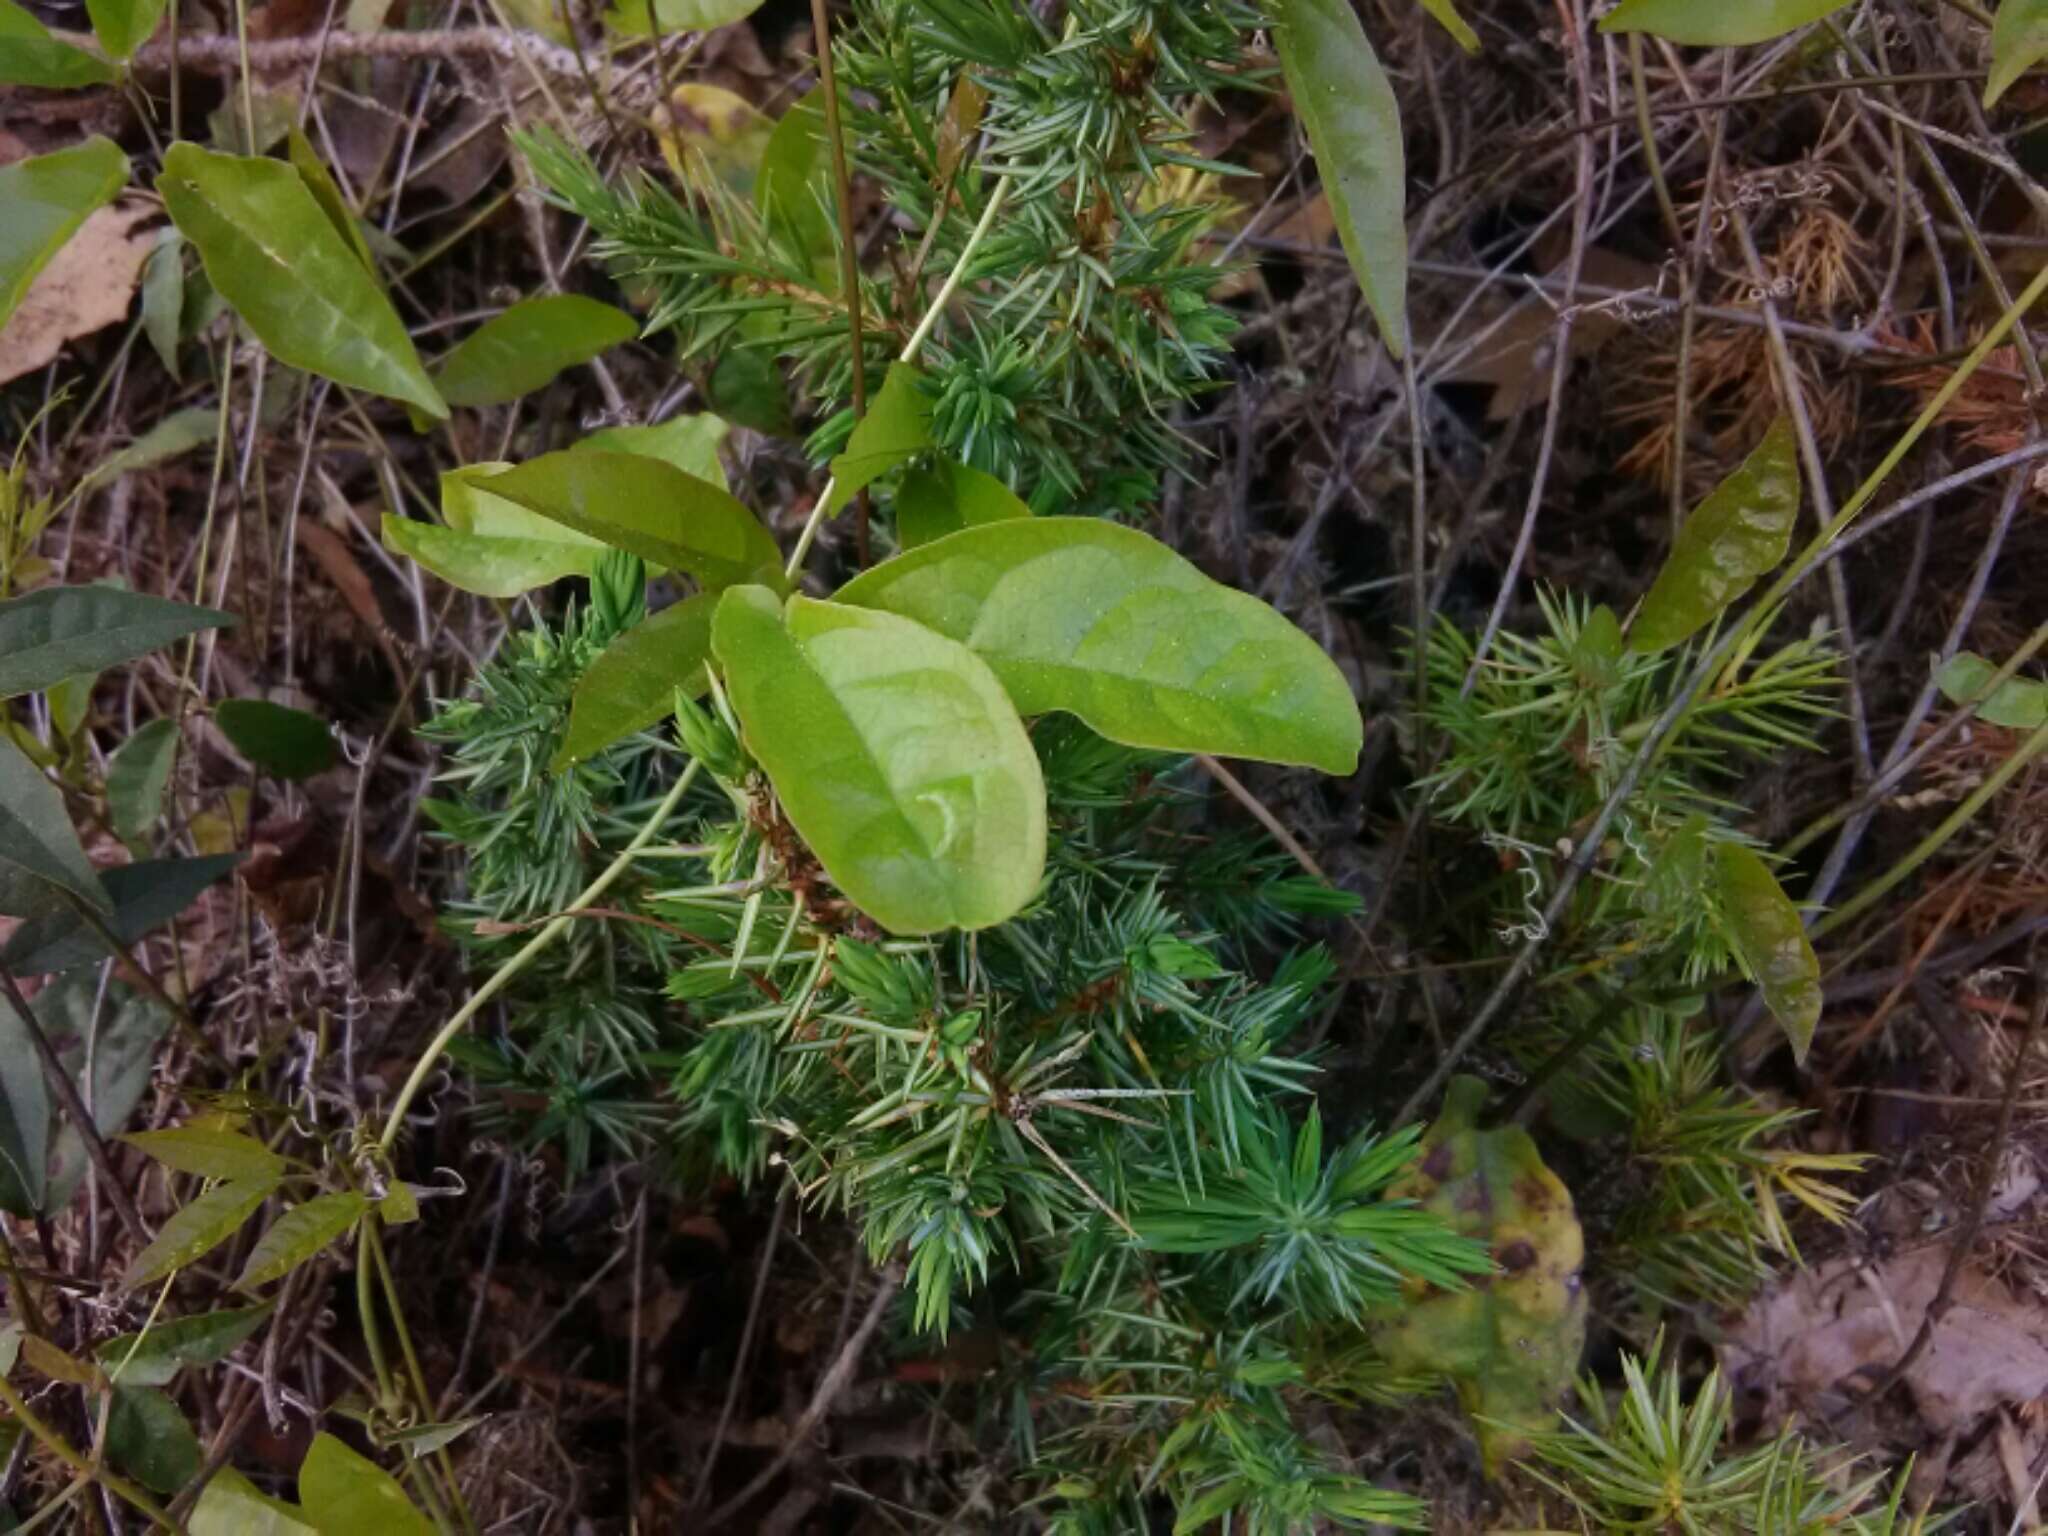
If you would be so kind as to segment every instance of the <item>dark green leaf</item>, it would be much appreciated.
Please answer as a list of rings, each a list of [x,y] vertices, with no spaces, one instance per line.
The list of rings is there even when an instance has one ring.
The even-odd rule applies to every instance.
[[[267,1302],[247,1307],[220,1310],[155,1324],[145,1332],[119,1335],[95,1346],[95,1355],[108,1375],[123,1387],[160,1387],[168,1385],[185,1365],[209,1365],[221,1361],[258,1331],[271,1312],[274,1304]]]
[[[161,813],[179,738],[174,720],[160,717],[142,724],[110,757],[106,777],[106,789],[111,827],[132,849],[144,845]]]
[[[710,654],[711,627],[718,595],[701,592],[652,615],[620,635],[586,670],[574,693],[567,734],[550,767],[558,772],[663,719],[672,711],[677,688],[694,698],[707,690],[704,664]]]
[[[119,60],[126,60],[155,33],[163,17],[166,0],[87,0],[87,9],[96,38],[110,56]]]
[[[126,156],[108,138],[94,137],[79,145],[0,167],[0,208],[7,211],[0,223],[0,327],[4,327],[39,272],[94,210],[109,202],[126,184],[129,166]],[[0,83],[39,83],[19,78],[23,50],[43,46],[9,32],[12,17],[20,17],[40,32],[42,27],[9,0],[0,0]],[[91,63],[89,56],[50,41],[47,46]],[[111,70],[98,78],[111,79]]]
[[[304,1512],[295,1506],[267,1497],[234,1470],[225,1468],[209,1479],[191,1514],[188,1524],[189,1536],[323,1536],[301,1517]]]
[[[513,466],[491,462],[443,473],[440,480],[441,508],[446,527],[384,514],[381,534],[386,547],[413,560],[460,590],[498,598],[512,597],[570,575],[593,576],[607,549],[602,542],[570,529],[484,488],[484,482]]]
[[[966,530],[884,563],[845,586],[834,601],[902,614],[960,642],[988,661],[1023,715],[1071,711],[1104,736],[1127,745],[1308,765],[1341,775],[1355,770],[1363,725],[1350,686],[1321,648],[1269,606],[1214,582],[1161,543],[1130,528],[1084,517],[1006,521]]]
[[[763,221],[809,269],[819,289],[837,294],[839,282],[835,221],[828,198],[825,100],[823,86],[819,84],[789,107],[768,139],[755,185],[755,204]]]
[[[760,521],[728,492],[657,459],[622,453],[573,451],[548,454],[479,482],[481,487],[573,530],[660,565],[689,574],[711,590],[753,581],[784,589],[779,549]]]
[[[1739,843],[1721,842],[1715,846],[1714,874],[1716,903],[1735,955],[1793,1045],[1795,1058],[1803,1063],[1819,1019],[1823,998],[1818,964],[1797,910],[1759,854]]]
[[[33,1012],[67,1075],[80,1084],[82,1095],[90,1101],[95,1126],[103,1137],[118,1133],[150,1084],[156,1047],[171,1023],[166,1009],[116,983],[102,991],[97,977],[88,972],[69,974],[43,988],[32,1003]],[[80,1129],[67,1120],[51,1123],[46,1142],[46,1177],[40,1208],[50,1213],[69,1204],[89,1165]],[[36,1053],[10,1011],[0,1011],[0,1056],[19,1059],[32,1071]],[[9,1178],[0,1181],[0,1204],[12,1209],[30,1205],[26,1193]],[[0,1067],[12,1099],[17,1081],[9,1068]],[[89,1058],[92,1081],[83,1082]],[[16,1136],[17,1145],[29,1145],[26,1136]]]
[[[435,1536],[434,1528],[412,1505],[397,1482],[378,1467],[327,1433],[317,1435],[301,1466],[298,1480],[301,1505],[322,1536]]]
[[[9,739],[0,736],[0,915],[31,917],[65,909],[65,893],[104,913],[111,904],[83,851],[65,809],[61,793]]]
[[[310,713],[258,699],[232,699],[215,706],[212,718],[239,753],[257,768],[289,780],[301,780],[325,771],[337,760],[334,741],[325,722]]]
[[[1800,508],[1801,485],[1796,442],[1789,418],[1780,415],[1747,460],[1718,485],[1686,521],[1629,630],[1628,645],[1633,652],[1654,653],[1676,645],[1714,621],[1785,557]]]
[[[98,880],[113,909],[104,922],[124,947],[178,916],[207,888],[233,870],[242,855],[227,854],[142,861],[101,869]],[[105,961],[109,952],[103,940],[68,904],[23,923],[0,950],[0,960],[18,974],[33,975],[60,972]]]
[[[1681,44],[1708,46],[1744,45],[1769,41],[1822,18],[1843,7],[1848,0],[1717,0],[1704,4],[1699,0],[1624,0],[1600,21],[1599,30],[1605,33],[1645,32]]]
[[[2016,81],[2048,55],[2048,0],[2001,0],[1991,33],[1992,66],[1985,86],[1984,103],[1987,108],[1993,106]]]
[[[157,185],[174,221],[201,254],[210,281],[280,362],[356,388],[405,402],[438,419],[448,410],[423,369],[406,330],[372,277],[294,168],[279,161],[217,154],[185,142],[170,146]]]
[[[1453,0],[1421,0],[1422,7],[1449,32],[1466,52],[1476,54],[1480,49],[1480,41],[1477,35],[1460,14]]]
[[[916,468],[905,475],[894,500],[898,541],[904,550],[916,548],[964,528],[1032,516],[1031,509],[998,478],[941,456],[933,466]]]
[[[796,430],[789,406],[787,388],[772,355],[756,346],[735,346],[724,352],[713,369],[706,391],[708,400],[721,417],[769,436],[789,437]]]
[[[236,1233],[276,1187],[273,1180],[260,1180],[224,1183],[202,1193],[174,1213],[160,1228],[156,1238],[132,1261],[122,1280],[123,1288],[132,1290],[197,1261]]]
[[[844,451],[832,460],[833,487],[824,512],[835,517],[869,483],[935,446],[931,431],[932,403],[920,386],[921,374],[912,364],[892,363],[881,390],[870,400],[867,413],[854,428]]]
[[[1985,658],[1966,652],[1957,654],[1938,672],[1937,683],[1946,698],[1958,705],[1975,702],[1975,715],[1987,723],[2010,729],[2033,730],[2048,722],[2048,683],[2015,676],[2007,679],[1985,698],[1986,693],[1999,669]]]
[[[119,1386],[112,1391],[105,1436],[107,1453],[114,1466],[157,1494],[174,1495],[196,1476],[205,1460],[201,1446],[184,1414],[168,1396],[153,1387]]]
[[[544,387],[565,369],[585,362],[639,334],[639,324],[631,315],[599,301],[576,295],[561,294],[538,297],[517,303],[481,325],[437,363],[433,380],[450,406],[479,407],[509,402]]]
[[[0,1206],[24,1219],[43,1211],[47,1194],[48,1160],[52,1115],[46,1083],[35,1048],[12,1009],[0,1010]]]
[[[43,589],[0,603],[0,699],[39,691],[80,673],[101,671],[147,653],[200,630],[235,624],[233,615],[108,586],[67,586]]]
[[[243,1180],[279,1182],[289,1167],[286,1159],[252,1136],[210,1125],[190,1125],[154,1131],[132,1133],[119,1138],[172,1170],[211,1180]]]
[[[13,0],[0,0],[0,84],[65,89],[108,83],[117,77],[109,63],[55,38],[39,20]],[[0,207],[13,207],[7,189],[0,189]],[[6,233],[0,231],[0,252],[12,244]],[[7,310],[0,310],[0,323],[4,323]],[[0,272],[5,272],[8,264],[0,260]],[[126,179],[125,162],[120,181]],[[71,154],[77,151],[67,150],[56,154]],[[101,138],[89,142],[106,143]]]
[[[246,1292],[280,1278],[317,1256],[332,1242],[350,1230],[369,1207],[369,1201],[360,1193],[350,1191],[322,1194],[286,1212],[259,1239],[235,1285]]]
[[[728,592],[717,609],[713,642],[750,749],[767,772],[790,820],[829,875],[854,903],[894,933],[989,927],[1013,915],[1035,892],[1044,866],[1046,830],[1044,785],[1031,743],[995,676],[970,651],[919,625],[891,615],[793,596],[786,613],[768,589],[746,586]]]
[[[714,414],[680,415],[658,425],[613,427],[591,434],[574,445],[574,450],[634,454],[660,460],[723,490],[729,487],[718,449],[730,431],[728,423]]]
[[[1407,346],[1406,298],[1408,254],[1405,227],[1405,160],[1397,99],[1349,0],[1268,0],[1275,41],[1290,94],[1309,141],[1342,245],[1390,349],[1399,358]]]
[[[378,268],[365,236],[362,224],[348,204],[325,164],[296,122],[295,117],[285,134],[289,161],[335,232],[354,253],[373,280],[379,278]]]

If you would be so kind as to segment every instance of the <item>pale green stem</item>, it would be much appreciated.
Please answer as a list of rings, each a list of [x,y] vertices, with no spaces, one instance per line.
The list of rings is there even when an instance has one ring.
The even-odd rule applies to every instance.
[[[932,303],[898,356],[898,362],[908,363],[914,360],[928,339],[940,315],[956,293],[975,254],[992,227],[1007,198],[1010,182],[1005,178],[998,178],[989,203]],[[836,484],[836,476],[827,482],[800,535],[786,567],[786,577],[793,582],[801,571],[831,503]]]

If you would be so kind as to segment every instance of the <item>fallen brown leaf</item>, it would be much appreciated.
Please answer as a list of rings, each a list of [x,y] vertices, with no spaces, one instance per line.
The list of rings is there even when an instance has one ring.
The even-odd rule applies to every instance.
[[[95,332],[126,317],[144,263],[155,241],[143,227],[154,211],[141,203],[122,203],[95,210],[38,275],[0,335],[0,384],[25,375],[51,362],[66,342]]]

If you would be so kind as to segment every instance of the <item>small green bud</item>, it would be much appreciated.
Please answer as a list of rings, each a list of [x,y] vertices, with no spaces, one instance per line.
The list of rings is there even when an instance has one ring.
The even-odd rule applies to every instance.
[[[710,710],[678,690],[675,702],[675,718],[678,737],[685,749],[722,780],[732,782],[744,776],[747,766],[746,756],[732,730]]]

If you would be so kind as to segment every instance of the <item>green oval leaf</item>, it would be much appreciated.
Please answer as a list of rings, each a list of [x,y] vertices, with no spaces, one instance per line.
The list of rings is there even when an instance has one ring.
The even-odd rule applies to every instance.
[[[941,635],[894,615],[794,597],[785,612],[768,589],[742,586],[726,593],[715,615],[713,642],[750,750],[770,776],[790,821],[831,877],[853,902],[888,930],[908,934],[988,927],[1013,915],[1033,895],[1043,871],[1046,837],[1044,784],[1029,738],[994,675],[972,653]]]
[[[663,35],[684,31],[707,31],[742,20],[759,8],[764,0],[650,0],[633,0],[619,0],[602,18],[608,27],[624,36],[639,37],[654,35],[657,21]]]
[[[397,1481],[328,1433],[317,1434],[299,1469],[298,1488],[301,1505],[322,1536],[435,1536],[434,1528],[407,1498]]]
[[[260,1237],[235,1284],[238,1289],[248,1291],[280,1278],[311,1259],[353,1227],[370,1205],[363,1194],[348,1191],[322,1194],[287,1211]]]
[[[382,519],[382,539],[387,548],[408,557],[458,589],[491,597],[510,598],[567,576],[594,577],[606,545],[486,489],[484,483],[514,466],[494,461],[445,472],[440,476],[441,510],[446,526],[411,520],[387,512]]]
[[[274,1179],[228,1182],[202,1193],[175,1212],[161,1227],[156,1238],[132,1262],[123,1277],[123,1288],[132,1290],[197,1261],[238,1231],[276,1187]]]
[[[648,617],[621,634],[586,670],[574,691],[567,733],[550,766],[556,773],[659,721],[672,711],[677,689],[694,698],[708,690],[705,663],[711,653],[712,622],[718,595],[700,592]]]
[[[1558,1404],[1571,1385],[1585,1338],[1587,1300],[1579,1281],[1585,1244],[1570,1192],[1545,1164],[1528,1132],[1516,1126],[1479,1129],[1487,1092],[1483,1080],[1460,1076],[1448,1088],[1443,1112],[1421,1140],[1420,1155],[1387,1191],[1389,1199],[1408,1199],[1459,1234],[1485,1243],[1499,1272],[1491,1280],[1460,1291],[1433,1290],[1373,1310],[1373,1341],[1396,1370],[1448,1375],[1474,1425],[1489,1476],[1528,1449],[1529,1437],[1554,1426]]]
[[[765,148],[755,184],[754,201],[764,225],[784,243],[801,267],[808,268],[821,292],[836,294],[840,290],[835,225],[827,188],[825,93],[820,83],[791,105],[777,122]]]
[[[240,754],[258,769],[288,780],[301,780],[327,770],[336,762],[336,748],[327,724],[314,714],[259,699],[234,699],[221,702],[213,711],[214,721]]]
[[[785,589],[779,549],[761,522],[729,493],[663,461],[634,454],[591,451],[551,453],[478,481],[480,487],[568,528],[661,566],[687,573],[712,591],[752,581]]]
[[[108,203],[127,183],[128,159],[109,139],[96,136],[79,145],[0,167],[0,206],[7,214],[0,222],[0,326],[4,326],[26,294],[34,278],[94,210]],[[40,31],[40,24],[6,0],[0,4],[0,83],[10,83],[5,61],[28,44],[8,32],[9,11],[26,18]],[[0,656],[8,649],[0,642]]]
[[[109,1404],[103,1445],[115,1466],[145,1487],[161,1495],[172,1496],[198,1475],[204,1460],[202,1448],[186,1417],[167,1394],[149,1386],[133,1385],[114,1388]]]
[[[263,1494],[232,1468],[224,1468],[209,1479],[189,1517],[188,1528],[191,1536],[322,1536],[299,1517],[304,1511]]]
[[[1654,653],[1676,645],[1713,621],[1786,557],[1801,501],[1801,482],[1796,441],[1790,420],[1782,415],[1775,420],[1758,447],[1690,514],[1630,628],[1627,646],[1637,653]]]
[[[1820,1016],[1823,998],[1818,964],[1796,906],[1784,892],[1769,867],[1755,851],[1740,843],[1722,842],[1715,846],[1714,870],[1715,894],[1721,919],[1743,972],[1757,985],[1767,1007],[1786,1032],[1799,1062],[1804,1060]]]
[[[2035,730],[2048,723],[2048,683],[2017,677],[2008,678],[1985,697],[1999,669],[1983,657],[1963,651],[1951,659],[1937,674],[1937,685],[1950,702],[1960,705],[1975,703],[1975,715],[1987,723],[2010,729]]]
[[[116,79],[116,72],[106,61],[55,38],[37,18],[13,0],[0,0],[0,84],[65,89],[109,83]],[[5,193],[0,191],[0,206],[12,206]],[[55,152],[72,155],[74,149]],[[126,180],[125,159],[121,180]],[[102,138],[88,143],[107,143]],[[0,310],[0,321],[4,321],[5,312]]]
[[[842,588],[834,601],[901,614],[966,645],[992,667],[1021,713],[1072,712],[1103,736],[1128,745],[1312,766],[1337,775],[1354,771],[1364,732],[1357,703],[1341,672],[1315,643],[1271,607],[1213,581],[1166,546],[1134,529],[1086,518],[1042,518],[970,528],[880,565]]]
[[[483,324],[441,359],[434,370],[434,382],[450,406],[480,407],[509,402],[544,387],[560,373],[636,336],[640,328],[634,317],[614,307],[583,296],[561,293],[520,301]]]
[[[164,15],[166,0],[87,0],[86,8],[97,40],[110,56],[125,61],[154,34]]]
[[[11,740],[0,736],[0,915],[34,918],[48,912],[67,910],[64,898],[66,894],[103,913],[110,910],[110,902],[80,844],[57,789]]]
[[[144,845],[161,813],[178,745],[177,725],[170,718],[158,718],[141,725],[110,757],[105,781],[110,821],[117,835],[133,849]]]
[[[219,154],[182,141],[169,148],[157,186],[176,225],[200,253],[211,284],[279,361],[345,385],[408,403],[435,418],[446,418],[449,409],[425,373],[405,328],[372,277],[294,168],[276,160]]]
[[[124,1334],[95,1345],[96,1358],[111,1377],[123,1386],[156,1387],[167,1386],[184,1366],[212,1364],[224,1359],[257,1331],[272,1312],[272,1303],[266,1302],[248,1307],[220,1310],[155,1324],[144,1332]]]
[[[206,889],[241,862],[238,853],[142,861],[101,869],[98,881],[112,907],[104,922],[121,945],[129,945],[180,914]],[[23,923],[0,950],[0,959],[17,974],[48,974],[103,962],[109,953],[103,939],[68,905]]]
[[[81,479],[80,490],[111,481],[123,474],[154,466],[199,447],[213,444],[219,436],[219,411],[217,407],[193,407],[173,411],[132,442],[101,460]]]
[[[287,1170],[287,1160],[252,1136],[205,1124],[126,1134],[119,1139],[173,1170],[211,1180],[265,1180],[273,1188]]]
[[[0,603],[0,699],[45,689],[79,673],[102,671],[203,629],[234,625],[233,615],[108,586],[74,586],[43,589]]]
[[[1401,358],[1407,345],[1406,299],[1408,256],[1405,222],[1405,160],[1397,99],[1349,0],[1270,0],[1274,37],[1288,90],[1311,146],[1342,246],[1393,355]]]
[[[722,490],[730,489],[719,449],[731,429],[727,422],[714,414],[679,415],[657,425],[608,427],[586,437],[574,445],[574,450],[634,454],[660,460]]]
[[[921,373],[915,366],[899,362],[891,365],[882,388],[869,403],[868,411],[855,426],[843,451],[832,460],[833,489],[824,509],[827,516],[836,516],[863,489],[881,476],[936,446],[931,430],[932,403],[920,387]]]
[[[1032,517],[1032,509],[996,477],[941,456],[935,464],[916,468],[906,474],[895,496],[895,513],[898,542],[904,550],[916,548],[968,527]]]
[[[1705,46],[1744,45],[1769,41],[1818,20],[1843,7],[1848,0],[1718,0],[1704,4],[1699,0],[1624,0],[1598,22],[1602,33],[1644,32],[1681,44]]]
[[[1984,93],[1984,105],[1992,107],[2018,79],[2048,55],[2048,0],[2002,0],[1997,12],[1991,34],[1992,63]]]

